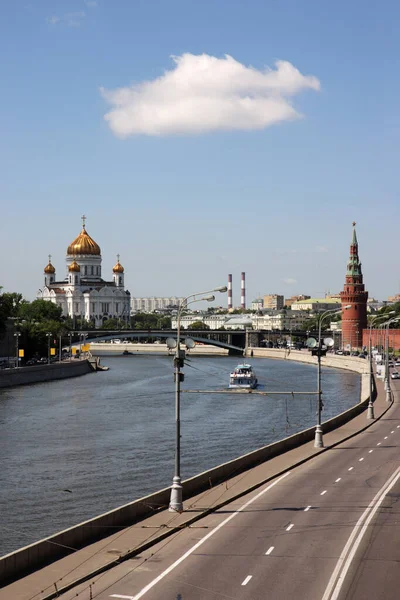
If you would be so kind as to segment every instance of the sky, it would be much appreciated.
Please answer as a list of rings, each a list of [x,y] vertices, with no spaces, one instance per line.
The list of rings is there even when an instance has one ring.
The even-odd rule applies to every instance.
[[[43,283],[43,271],[50,253],[59,279],[64,278],[66,248],[81,230],[81,215],[85,214],[87,231],[102,248],[103,277],[110,280],[117,253],[125,270],[125,284],[133,296],[182,296],[224,285],[232,272],[234,305],[240,304],[240,272],[246,272],[247,303],[263,294],[305,294],[320,297],[343,288],[353,224],[355,220],[365,283],[370,295],[381,300],[400,292],[399,241],[400,204],[398,200],[400,56],[400,4],[392,0],[373,1],[279,0],[168,0],[3,0],[0,23],[0,114],[1,286],[33,300]],[[218,304],[226,305],[226,297],[219,296]]]

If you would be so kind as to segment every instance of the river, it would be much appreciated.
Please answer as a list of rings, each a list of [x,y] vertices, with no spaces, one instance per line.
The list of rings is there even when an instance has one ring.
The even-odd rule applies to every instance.
[[[0,556],[46,536],[171,484],[174,466],[175,429],[173,367],[171,357],[155,356],[105,357],[102,362],[110,367],[110,371],[95,373],[72,379],[0,390],[0,485]],[[198,394],[182,394],[181,421],[182,479],[188,477],[316,424],[316,396],[259,396],[214,394],[210,392]],[[262,390],[273,391],[315,391],[317,380],[316,366],[263,359],[251,359]],[[323,368],[322,386],[324,399],[323,421],[358,403],[360,395],[360,377],[354,373]],[[239,362],[235,357],[190,357],[182,389],[214,390],[227,388],[230,370]]]

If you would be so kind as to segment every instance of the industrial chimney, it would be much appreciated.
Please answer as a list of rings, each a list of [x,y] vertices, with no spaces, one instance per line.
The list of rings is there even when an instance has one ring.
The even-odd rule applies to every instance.
[[[241,309],[245,309],[246,308],[245,289],[245,272],[242,272],[241,275]]]
[[[228,274],[228,310],[229,310],[233,308],[232,297],[232,274]]]

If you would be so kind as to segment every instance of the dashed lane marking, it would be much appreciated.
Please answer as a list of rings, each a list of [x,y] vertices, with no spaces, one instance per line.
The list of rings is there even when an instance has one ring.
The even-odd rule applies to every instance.
[[[293,522],[292,524],[289,525],[286,529],[286,531],[290,531],[294,526]]]
[[[363,457],[359,459],[359,462],[363,461],[365,459]]]
[[[304,512],[306,512],[310,510],[311,506],[310,504],[309,506],[307,506],[304,510]]]
[[[349,468],[348,471],[354,470],[353,469],[354,467],[353,466]]]
[[[377,446],[380,446],[381,444],[381,442],[377,443]]]
[[[243,586],[247,585],[250,580],[251,580],[252,576],[250,575],[246,577],[244,581],[243,581],[241,585]]]
[[[341,481],[341,480],[340,476],[339,478],[335,480],[335,484],[336,483],[340,481]]]
[[[373,451],[373,449],[369,450],[369,453],[372,453]]]
[[[264,554],[269,555],[273,552],[274,548],[274,546],[272,546],[267,550],[268,551]]]
[[[138,600],[143,597],[146,593],[162,580],[177,567],[187,558],[216,533],[229,522],[265,494],[273,487],[278,484],[292,473],[289,471],[278,478],[241,506],[218,525],[203,538],[194,545],[172,564],[134,596],[132,600]]]
[[[322,495],[326,494],[327,490],[323,490],[325,491],[322,491],[320,495],[322,496]]]

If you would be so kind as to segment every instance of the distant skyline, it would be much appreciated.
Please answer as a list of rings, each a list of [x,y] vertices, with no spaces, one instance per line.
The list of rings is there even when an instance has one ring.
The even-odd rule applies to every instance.
[[[18,291],[31,301],[43,283],[43,271],[49,253],[60,277],[65,275],[65,249],[81,230],[81,214],[87,215],[87,231],[102,248],[104,278],[109,280],[118,253],[126,273],[125,284],[133,296],[182,296],[227,283],[228,272],[233,274],[234,305],[240,305],[240,272],[246,271],[247,306],[257,296],[271,293],[322,296],[342,290],[354,219],[356,223],[365,284],[370,296],[383,299],[400,292],[398,225],[400,218],[397,169],[400,126],[398,69],[400,58],[398,27],[400,7],[394,0],[366,3],[357,0],[326,5],[314,0],[302,4],[294,0],[217,3],[205,0],[201,4],[178,0],[169,1],[43,0],[33,3],[16,0],[3,6],[0,34],[2,95],[0,99],[1,220],[0,249],[3,256],[0,283],[6,291]],[[216,304],[227,304],[226,296],[218,295]]]

